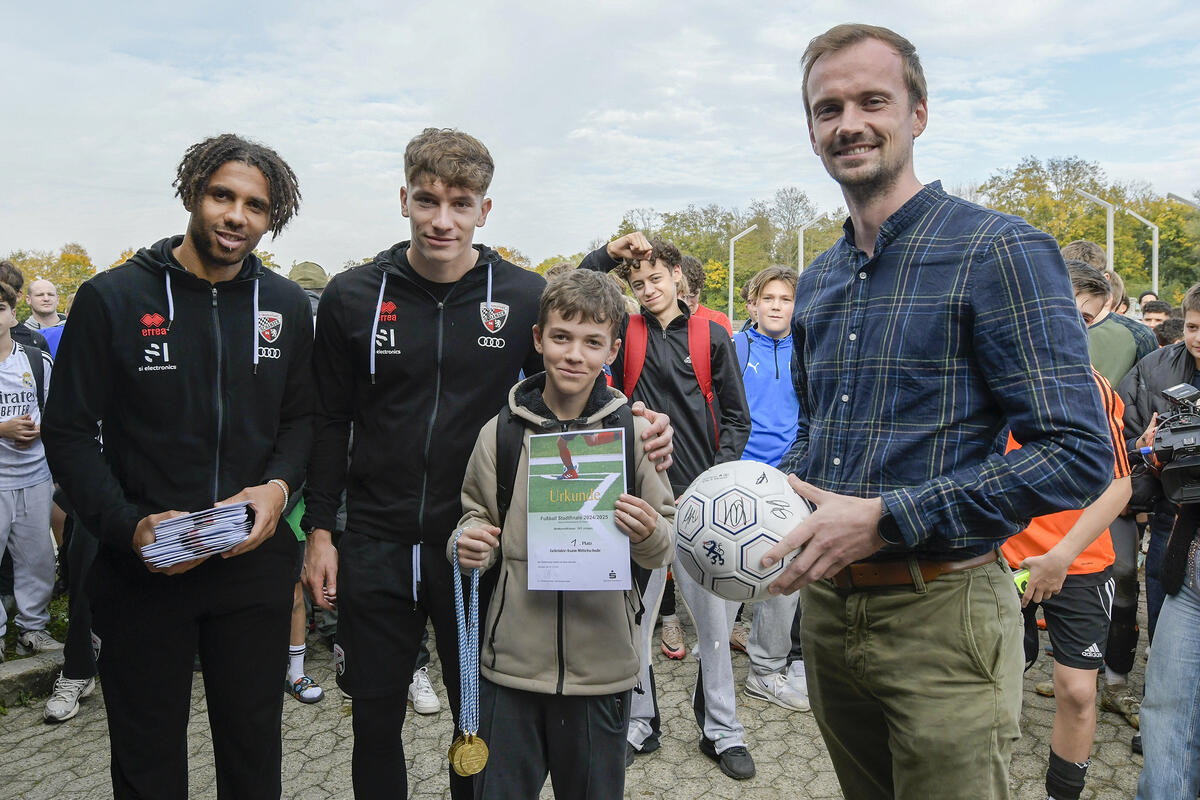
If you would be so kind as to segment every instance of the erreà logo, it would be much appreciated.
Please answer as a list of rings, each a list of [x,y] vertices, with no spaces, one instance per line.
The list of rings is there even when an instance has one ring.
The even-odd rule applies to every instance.
[[[509,314],[510,307],[505,303],[492,302],[490,306],[487,302],[480,302],[480,313],[482,322],[485,328],[491,333],[495,333],[501,330],[507,321]]]
[[[282,330],[282,316],[279,312],[265,311],[260,311],[258,315],[258,330],[261,337],[268,343],[274,343],[280,338]]]
[[[397,307],[393,301],[388,300],[381,303],[380,310],[379,321],[392,322],[397,321],[396,309]]]
[[[162,336],[166,336],[169,331],[161,326],[167,320],[160,314],[156,312],[143,314],[140,321],[143,326],[141,333],[143,337]]]

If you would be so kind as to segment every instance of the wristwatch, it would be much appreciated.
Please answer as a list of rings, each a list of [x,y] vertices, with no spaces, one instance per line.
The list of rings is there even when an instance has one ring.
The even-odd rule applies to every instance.
[[[877,533],[882,540],[888,545],[901,545],[905,544],[903,535],[898,525],[885,500],[881,496],[881,503],[883,511],[877,526]]]

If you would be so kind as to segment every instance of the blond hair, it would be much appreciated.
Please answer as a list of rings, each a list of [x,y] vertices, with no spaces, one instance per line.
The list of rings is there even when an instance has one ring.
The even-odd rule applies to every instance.
[[[746,287],[746,301],[751,302],[757,302],[765,286],[772,281],[778,280],[785,282],[794,293],[798,278],[797,272],[792,268],[780,265],[774,265],[761,270],[751,278]]]

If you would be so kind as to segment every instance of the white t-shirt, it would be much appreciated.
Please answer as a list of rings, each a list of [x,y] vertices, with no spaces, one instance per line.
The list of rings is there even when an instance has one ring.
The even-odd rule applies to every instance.
[[[0,365],[0,421],[28,414],[40,429],[41,413],[36,396],[36,385],[25,349],[14,342],[12,353]],[[30,487],[51,479],[43,444],[40,437],[27,449],[18,449],[11,439],[0,437],[0,489],[10,490]],[[51,356],[36,348],[31,348],[28,352],[33,357],[40,357],[43,361],[45,390],[48,395],[52,364]]]

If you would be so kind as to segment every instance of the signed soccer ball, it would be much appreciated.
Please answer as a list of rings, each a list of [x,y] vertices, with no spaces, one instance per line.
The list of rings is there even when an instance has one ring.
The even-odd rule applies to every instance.
[[[784,472],[755,461],[736,461],[717,465],[703,472],[684,492],[677,507],[675,519],[677,565],[705,589],[727,600],[742,602],[766,599],[768,588],[791,560],[790,556],[768,568],[762,566],[761,557],[810,513],[809,505],[788,484]]]

